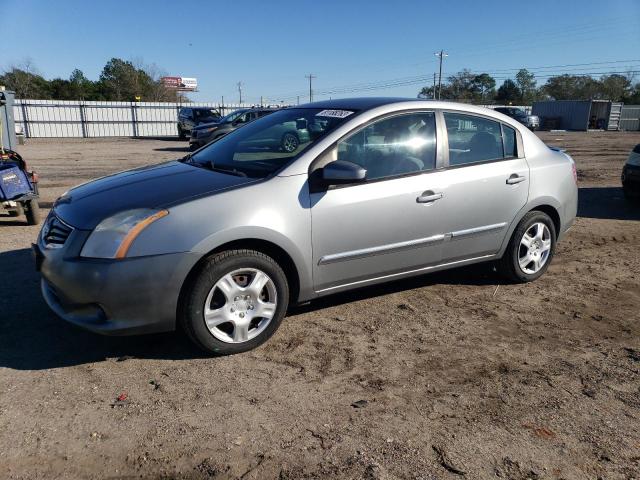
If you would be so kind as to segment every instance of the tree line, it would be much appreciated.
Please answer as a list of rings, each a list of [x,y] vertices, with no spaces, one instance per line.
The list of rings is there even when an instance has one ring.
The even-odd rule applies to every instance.
[[[539,86],[534,74],[526,69],[519,70],[513,79],[507,79],[496,89],[496,80],[488,73],[475,73],[465,69],[446,78],[442,85],[440,98],[471,103],[488,104],[523,104],[528,105],[537,100],[579,100],[598,99],[620,101],[630,104],[640,104],[640,82],[636,82],[632,73],[626,74],[615,73],[595,78],[591,76],[566,74],[549,77],[543,85]],[[17,98],[28,99],[130,101],[137,100],[163,102],[189,101],[182,94],[163,85],[160,79],[162,75],[157,65],[146,65],[141,62],[126,61],[119,58],[112,58],[105,65],[97,81],[89,80],[80,69],[75,69],[67,79],[59,78],[48,80],[38,73],[31,62],[27,61],[17,66],[11,66],[0,73],[0,84],[16,92]],[[434,98],[434,86],[424,86],[417,95],[422,98]]]
[[[550,77],[544,84],[538,87],[535,75],[526,69],[519,70],[513,79],[506,79],[496,90],[496,80],[487,73],[473,73],[469,70],[465,69],[448,77],[441,87],[440,99],[483,104],[516,104],[529,105],[538,100],[593,100],[598,99],[624,102],[628,104],[640,104],[640,82],[636,82],[633,73],[623,74],[616,73],[594,78],[592,76],[564,74]],[[422,98],[434,98],[434,86],[424,86],[417,95]],[[437,96],[437,84],[435,90]]]
[[[0,84],[15,92],[17,98],[28,99],[121,101],[136,101],[139,97],[140,101],[171,102],[186,99],[174,89],[167,88],[160,80],[161,76],[160,69],[155,65],[145,65],[141,62],[126,61],[118,58],[112,58],[105,65],[97,81],[93,81],[87,78],[81,70],[75,69],[67,79],[62,78],[46,79],[38,72],[30,61],[26,61],[19,65],[9,67],[0,73]]]

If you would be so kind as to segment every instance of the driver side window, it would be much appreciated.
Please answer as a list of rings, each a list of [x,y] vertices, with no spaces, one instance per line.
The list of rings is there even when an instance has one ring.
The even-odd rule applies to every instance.
[[[436,157],[436,129],[435,114],[431,112],[421,112],[394,116],[380,120],[369,125],[347,138],[339,142],[337,146],[337,159],[351,162],[361,166],[367,170],[367,180],[373,180],[427,171],[435,169]]]

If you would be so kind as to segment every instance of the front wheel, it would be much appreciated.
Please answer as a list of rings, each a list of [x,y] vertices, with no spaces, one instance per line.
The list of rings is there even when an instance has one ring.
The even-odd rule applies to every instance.
[[[285,315],[289,301],[289,290],[286,277],[282,269],[274,260],[263,253],[251,250],[231,250],[214,255],[207,259],[201,267],[187,289],[180,315],[180,322],[187,334],[196,345],[210,353],[220,355],[239,353],[255,348],[271,337],[276,331]]]
[[[178,136],[179,140],[185,140],[187,139],[187,135],[184,131],[179,125],[178,127]]]
[[[546,213],[539,211],[531,211],[524,216],[513,233],[506,251],[498,263],[498,269],[505,277],[514,282],[521,283],[533,281],[545,273],[554,255],[556,242],[556,233],[554,223]]]

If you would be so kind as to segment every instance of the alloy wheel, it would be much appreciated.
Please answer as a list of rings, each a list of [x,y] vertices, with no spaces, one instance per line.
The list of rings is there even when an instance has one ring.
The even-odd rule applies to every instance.
[[[534,274],[541,270],[548,261],[552,244],[551,233],[547,225],[541,222],[536,222],[526,230],[521,239],[518,252],[518,262],[521,270],[527,274]]]
[[[273,280],[263,271],[253,268],[233,270],[219,279],[211,289],[205,301],[204,310],[204,321],[209,331],[216,339],[228,343],[244,343],[260,335],[267,327],[275,315],[277,304],[277,292]]]
[[[290,153],[296,150],[298,146],[298,139],[292,134],[286,134],[283,139],[282,145],[285,152]]]

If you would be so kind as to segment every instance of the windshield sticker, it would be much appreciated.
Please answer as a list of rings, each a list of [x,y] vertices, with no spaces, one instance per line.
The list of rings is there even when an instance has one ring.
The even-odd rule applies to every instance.
[[[316,116],[322,117],[345,118],[349,116],[354,113],[353,111],[341,110],[324,110],[316,114]]]

